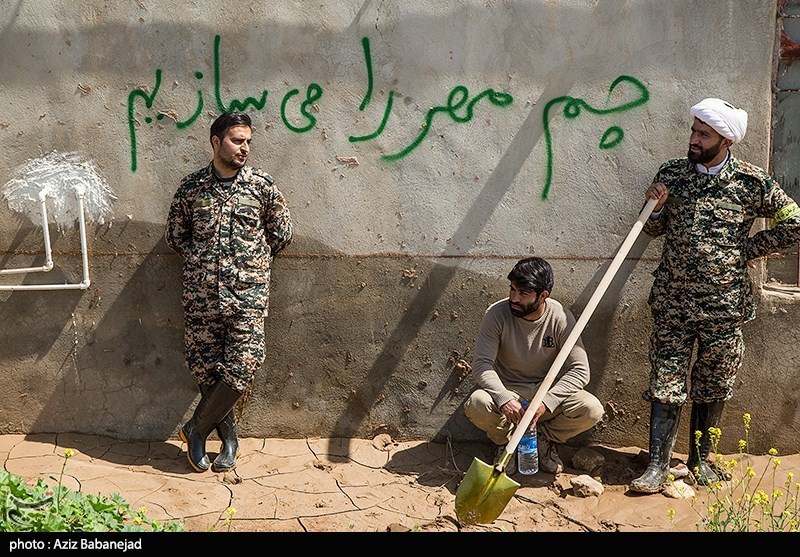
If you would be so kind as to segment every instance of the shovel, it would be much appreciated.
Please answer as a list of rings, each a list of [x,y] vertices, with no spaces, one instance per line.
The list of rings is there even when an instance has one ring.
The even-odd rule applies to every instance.
[[[636,222],[633,226],[577,321],[519,422],[516,426],[509,441],[493,466],[488,465],[476,457],[464,477],[457,490],[455,501],[455,508],[458,521],[464,525],[491,523],[500,515],[520,485],[505,474],[504,470],[516,449],[519,442],[532,421],[536,411],[596,307],[640,232],[658,200],[652,199],[647,201]]]

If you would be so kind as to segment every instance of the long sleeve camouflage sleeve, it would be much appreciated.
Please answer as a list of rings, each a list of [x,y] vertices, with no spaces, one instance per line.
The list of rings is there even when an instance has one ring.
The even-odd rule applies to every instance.
[[[273,256],[277,255],[281,251],[290,244],[293,238],[293,224],[288,206],[283,195],[277,187],[273,186],[272,190],[265,208],[264,222],[267,223],[266,228],[267,239]]]
[[[746,260],[750,260],[777,252],[800,241],[800,209],[795,201],[791,199],[773,179],[767,178],[765,182],[768,188],[758,212],[758,216],[770,219],[770,228],[753,234],[747,241],[745,249]]]
[[[184,188],[183,182],[178,189],[172,201],[169,212],[165,234],[165,240],[168,246],[174,251],[183,257],[185,257],[189,250],[191,242],[191,213],[186,199],[183,194]]]

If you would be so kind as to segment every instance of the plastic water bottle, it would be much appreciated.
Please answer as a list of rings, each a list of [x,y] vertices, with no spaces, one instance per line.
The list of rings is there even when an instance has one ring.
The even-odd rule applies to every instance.
[[[517,461],[519,473],[525,475],[533,475],[537,473],[539,468],[538,455],[538,449],[537,430],[535,427],[530,429],[522,436],[517,447]],[[523,408],[527,408],[528,402],[522,402]]]

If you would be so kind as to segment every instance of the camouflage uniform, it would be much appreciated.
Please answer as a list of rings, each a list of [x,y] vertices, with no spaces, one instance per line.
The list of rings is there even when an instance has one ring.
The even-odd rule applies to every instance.
[[[649,301],[654,321],[649,354],[651,365],[649,388],[644,394],[645,400],[677,405],[687,401],[686,379],[695,340],[699,343],[697,357],[691,372],[691,400],[703,403],[729,400],[744,351],[741,325],[755,318],[755,302],[752,283],[747,272],[747,261],[779,251],[800,241],[800,208],[763,169],[730,156],[717,176],[699,173],[687,158],[671,160],[662,165],[653,181],[662,182],[669,188],[669,197],[658,219],[649,219],[644,226],[644,232],[653,237],[664,235],[662,258],[656,270]],[[759,217],[770,218],[770,229],[749,235],[754,220]]]
[[[293,227],[288,207],[282,194],[274,184],[272,177],[260,170],[244,165],[231,184],[217,181],[212,164],[183,178],[171,204],[165,237],[167,244],[183,258],[183,304],[185,316],[185,351],[188,368],[202,386],[221,380],[243,393],[263,363],[265,354],[264,321],[268,311],[271,260],[292,241]]]

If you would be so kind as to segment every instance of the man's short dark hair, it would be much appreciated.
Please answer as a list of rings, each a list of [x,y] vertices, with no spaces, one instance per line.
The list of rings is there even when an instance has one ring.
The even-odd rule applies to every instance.
[[[554,281],[553,271],[551,265],[546,261],[539,257],[530,257],[519,260],[507,276],[508,280],[512,283],[520,290],[524,292],[534,292],[538,295],[545,290],[552,292]]]
[[[245,126],[252,129],[252,122],[250,117],[248,114],[240,112],[226,112],[217,117],[210,127],[210,140],[215,136],[222,140],[230,127]]]

